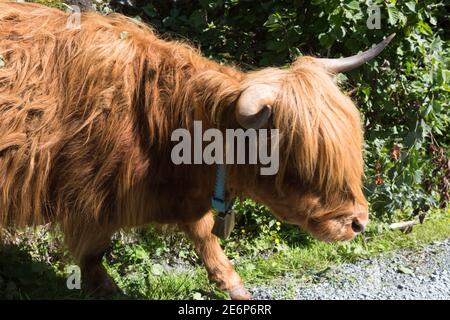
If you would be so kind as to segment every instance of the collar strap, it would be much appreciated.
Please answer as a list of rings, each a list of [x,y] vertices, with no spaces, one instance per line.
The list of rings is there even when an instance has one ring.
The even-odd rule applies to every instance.
[[[213,197],[211,198],[211,202],[213,209],[220,213],[226,213],[230,209],[231,205],[230,203],[226,201],[225,181],[226,175],[225,164],[218,164],[217,167],[215,186]]]

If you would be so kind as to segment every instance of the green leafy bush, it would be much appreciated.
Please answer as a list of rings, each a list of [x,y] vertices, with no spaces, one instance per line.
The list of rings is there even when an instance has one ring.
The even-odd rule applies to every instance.
[[[185,38],[199,46],[206,55],[219,61],[234,63],[244,69],[274,65],[282,66],[291,62],[295,57],[305,54],[336,57],[354,54],[381,40],[384,36],[396,32],[396,38],[380,57],[357,70],[340,77],[342,88],[350,93],[363,113],[366,136],[365,154],[366,172],[365,190],[371,205],[371,209],[381,217],[389,218],[399,209],[417,213],[430,207],[445,207],[448,199],[450,173],[448,161],[449,129],[450,112],[449,105],[449,48],[448,35],[445,31],[446,10],[443,1],[392,1],[339,0],[289,1],[203,0],[198,2],[184,1],[155,1],[142,7],[141,17],[156,28],[162,34],[169,34],[176,38]],[[368,29],[368,21],[373,13],[373,6],[378,6],[380,14],[380,29]]]

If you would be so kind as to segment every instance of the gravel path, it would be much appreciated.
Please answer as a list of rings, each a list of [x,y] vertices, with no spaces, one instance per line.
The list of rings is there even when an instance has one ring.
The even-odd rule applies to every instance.
[[[295,280],[287,278],[276,286],[251,288],[255,299],[273,299],[283,297],[304,300],[333,299],[444,299],[450,299],[450,239],[442,241],[434,241],[429,245],[417,251],[403,250],[350,264],[344,264],[336,266],[323,273],[312,280],[308,281]]]

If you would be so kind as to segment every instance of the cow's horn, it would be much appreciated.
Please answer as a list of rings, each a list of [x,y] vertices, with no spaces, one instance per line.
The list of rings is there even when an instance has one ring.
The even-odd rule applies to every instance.
[[[349,71],[354,69],[360,66],[380,54],[383,50],[390,42],[395,36],[395,32],[375,46],[361,53],[349,57],[333,59],[329,59],[325,58],[317,59],[329,72],[333,73],[337,73]]]
[[[273,85],[265,84],[255,84],[245,89],[241,94],[236,105],[236,118],[238,123],[243,127],[248,129],[251,128],[258,129],[264,126],[267,122],[272,112],[272,106],[276,96],[276,89]]]

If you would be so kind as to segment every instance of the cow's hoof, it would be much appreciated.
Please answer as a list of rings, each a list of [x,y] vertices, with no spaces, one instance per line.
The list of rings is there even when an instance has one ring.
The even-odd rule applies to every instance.
[[[252,295],[251,294],[248,290],[244,288],[245,287],[241,285],[232,288],[226,291],[229,293],[229,294],[232,300],[248,300],[252,299]]]
[[[114,296],[121,293],[120,289],[114,281],[109,275],[105,273],[99,278],[87,280],[84,288],[85,292],[95,297],[102,298],[106,298]]]

